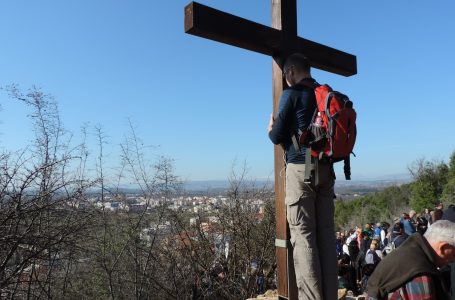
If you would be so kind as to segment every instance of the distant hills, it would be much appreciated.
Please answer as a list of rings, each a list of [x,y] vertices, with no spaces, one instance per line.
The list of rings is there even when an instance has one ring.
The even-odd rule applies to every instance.
[[[355,180],[344,180],[344,178],[339,178],[336,182],[336,188],[341,188],[343,189],[348,188],[352,189],[369,187],[368,188],[380,189],[386,187],[395,185],[399,185],[411,182],[410,176],[405,174],[400,174],[396,175],[384,176],[373,178],[372,176],[371,178],[363,177],[363,179]],[[188,191],[197,191],[212,192],[215,190],[225,190],[229,188],[229,180],[197,180],[195,181],[188,181],[184,183],[184,189]],[[266,185],[273,189],[273,181],[268,181],[259,179],[254,182],[256,186],[262,186]]]
[[[372,178],[363,177],[362,179],[346,181],[342,176],[338,175],[338,179],[336,180],[335,189],[336,193],[353,192],[360,190],[379,190],[389,186],[400,185],[411,182],[410,176],[405,174],[401,175],[395,175]],[[228,190],[230,185],[229,180],[197,180],[189,181],[189,180],[183,183],[183,189],[190,194],[197,194],[210,195],[223,194]],[[253,181],[249,181],[249,183],[254,183],[255,186],[260,188],[266,186],[272,190],[274,186],[274,182],[269,180],[261,179],[257,179]],[[119,187],[120,192],[129,194],[140,193],[140,190],[130,185]],[[94,189],[89,192],[95,193],[99,193],[98,189]]]

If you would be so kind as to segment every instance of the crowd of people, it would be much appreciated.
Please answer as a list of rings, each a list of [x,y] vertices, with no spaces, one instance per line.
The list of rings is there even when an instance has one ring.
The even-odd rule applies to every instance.
[[[427,209],[423,212],[417,214],[413,209],[408,213],[403,213],[401,217],[393,220],[392,224],[384,221],[377,223],[368,223],[350,230],[342,232],[337,232],[336,248],[338,260],[338,277],[339,289],[346,289],[351,292],[355,296],[363,294],[368,294],[370,299],[425,299],[420,297],[415,298],[407,297],[390,298],[386,295],[374,294],[369,290],[373,289],[369,283],[371,277],[376,275],[377,269],[382,263],[386,256],[397,256],[391,252],[394,252],[405,244],[411,244],[411,240],[407,243],[405,242],[415,236],[425,237],[425,240],[439,238],[436,234],[431,232],[430,228],[434,227],[434,231],[440,232],[441,224],[436,224],[440,219],[447,219],[455,226],[454,216],[450,216],[450,211],[454,212],[455,208],[452,204],[447,210],[447,215],[443,218],[444,212],[443,204],[439,203],[434,209]],[[441,265],[437,267],[442,271],[445,287],[450,287],[450,267]],[[455,251],[455,245],[452,244],[451,250]],[[406,263],[413,264],[412,260]],[[454,239],[452,231],[452,243]],[[381,277],[380,282],[384,281]],[[405,290],[404,293],[410,293]],[[437,223],[445,223],[441,221]],[[388,273],[392,273],[390,269]],[[375,285],[374,289],[378,289]]]

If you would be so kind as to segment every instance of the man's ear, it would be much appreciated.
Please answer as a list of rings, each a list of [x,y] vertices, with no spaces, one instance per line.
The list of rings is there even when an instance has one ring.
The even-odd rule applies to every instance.
[[[453,248],[449,243],[445,242],[441,242],[439,245],[439,249],[441,256],[447,255],[449,251],[450,252],[453,251]]]

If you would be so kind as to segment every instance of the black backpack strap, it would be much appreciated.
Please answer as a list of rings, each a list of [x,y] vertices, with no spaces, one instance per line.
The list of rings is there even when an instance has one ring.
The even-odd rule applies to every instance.
[[[296,134],[292,134],[292,137],[291,137],[294,148],[296,152],[300,153],[301,148],[300,147],[299,141],[297,139]]]
[[[311,183],[311,174],[313,170],[317,169],[317,158],[314,164],[312,162],[311,151],[311,147],[305,147],[305,169],[304,182]],[[292,134],[292,142],[295,149],[298,153],[301,153],[300,137],[303,133],[301,129],[298,129],[297,135],[296,134]],[[314,90],[314,89],[320,85],[315,81],[310,83],[304,80],[301,83],[303,86]],[[310,127],[316,116],[318,111],[317,104],[314,113],[309,126],[306,130]],[[296,106],[294,102],[294,108]]]
[[[311,150],[308,146],[306,149],[305,160],[305,169],[304,182],[311,182],[311,172],[315,166],[311,164]]]
[[[344,169],[345,179],[347,180],[351,180],[351,173],[350,160],[350,156],[348,156],[348,157],[344,159]]]
[[[311,171],[316,167],[312,164],[311,155],[311,148],[307,147],[305,147],[305,169],[304,182],[311,182]],[[296,135],[292,135],[292,139],[293,145],[296,151],[301,155],[301,148],[299,142],[300,141],[297,141]]]

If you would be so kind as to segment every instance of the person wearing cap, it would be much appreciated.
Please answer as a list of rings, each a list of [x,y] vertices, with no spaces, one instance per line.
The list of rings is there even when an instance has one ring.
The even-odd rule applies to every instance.
[[[443,279],[439,269],[455,261],[455,223],[447,220],[440,220],[432,225],[423,236],[419,234],[414,234],[407,239],[400,248],[392,252],[381,261],[378,265],[368,281],[367,292],[367,300],[392,299],[426,299],[445,300],[450,299],[449,289]]]

